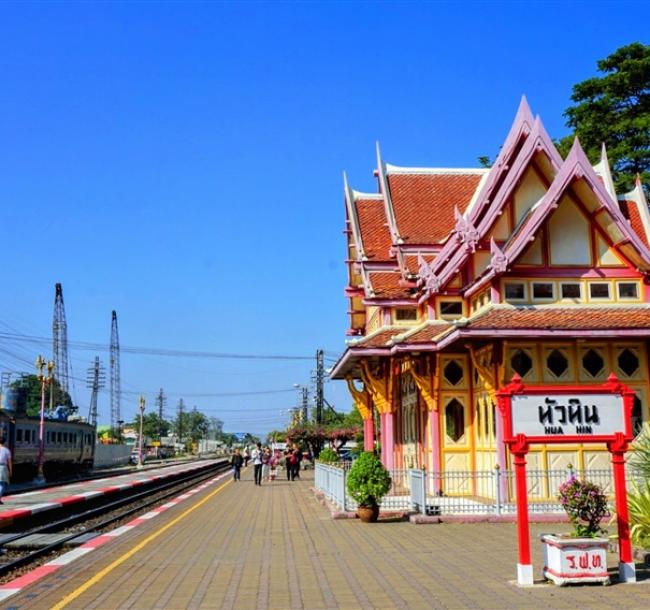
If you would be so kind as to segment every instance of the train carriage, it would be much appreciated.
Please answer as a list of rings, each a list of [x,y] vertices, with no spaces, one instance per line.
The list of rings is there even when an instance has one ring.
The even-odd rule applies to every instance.
[[[89,469],[93,465],[96,437],[95,427],[85,422],[54,419],[44,419],[44,470],[51,473]],[[23,415],[14,415],[0,409],[0,426],[13,456],[15,475],[17,479],[30,476],[36,473],[38,463],[40,419]]]

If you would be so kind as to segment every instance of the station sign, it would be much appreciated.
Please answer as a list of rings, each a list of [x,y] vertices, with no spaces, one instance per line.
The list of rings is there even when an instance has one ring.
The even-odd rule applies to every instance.
[[[522,383],[519,377],[499,391],[499,407],[503,416],[503,440],[508,444],[519,438],[530,444],[551,443],[594,443],[611,442],[620,434],[627,440],[632,440],[631,414],[635,392],[622,384],[615,377],[610,377],[605,384],[597,385],[549,386],[529,386]]]
[[[614,435],[619,432],[625,433],[623,396],[614,394],[549,394],[545,395],[512,395],[512,435],[522,434],[536,437],[562,435],[583,435],[587,436]]]

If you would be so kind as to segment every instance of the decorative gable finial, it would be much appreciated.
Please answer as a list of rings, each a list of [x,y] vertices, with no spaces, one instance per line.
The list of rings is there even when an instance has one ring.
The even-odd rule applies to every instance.
[[[435,293],[439,292],[441,285],[440,280],[433,271],[431,267],[424,258],[421,253],[418,253],[419,276],[418,285],[422,287],[430,293]]]
[[[461,240],[465,245],[466,249],[470,250],[474,253],[480,237],[478,232],[470,220],[464,218],[457,205],[455,206],[454,211],[456,221],[455,230]]]
[[[491,253],[492,255],[490,263],[491,268],[493,269],[495,273],[504,273],[507,269],[508,264],[508,260],[504,253],[498,246],[494,240],[494,238],[491,238],[490,247]]]

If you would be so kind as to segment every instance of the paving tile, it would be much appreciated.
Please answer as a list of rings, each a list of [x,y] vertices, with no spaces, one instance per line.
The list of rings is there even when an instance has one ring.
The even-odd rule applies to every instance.
[[[311,490],[313,471],[307,472],[299,482],[277,481],[258,488],[248,481],[228,486],[83,593],[67,607],[71,609],[196,610],[229,609],[281,610],[386,609],[540,610],[587,609],[641,610],[650,607],[650,579],[636,585],[561,588],[550,586],[521,589],[512,584],[516,571],[516,527],[512,524],[457,524],[415,525],[399,521],[367,525],[354,520],[331,520],[327,511],[316,501]],[[215,490],[210,487],[189,500],[58,572],[63,578],[48,577],[41,587],[35,585],[5,602],[5,608],[47,609],[196,501]],[[531,534],[536,574],[541,570],[542,552],[537,535],[554,530],[550,524],[531,526]],[[608,556],[609,567],[617,565],[617,557]],[[642,570],[641,578],[650,576]]]

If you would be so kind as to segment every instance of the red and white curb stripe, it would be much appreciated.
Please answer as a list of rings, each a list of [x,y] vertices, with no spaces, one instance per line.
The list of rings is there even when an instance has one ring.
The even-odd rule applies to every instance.
[[[112,482],[110,486],[88,491],[81,491],[72,495],[35,504],[29,507],[4,510],[0,510],[0,524],[4,520],[13,520],[27,517],[48,510],[60,508],[69,504],[85,501],[91,498],[112,493],[168,478],[179,473],[191,472],[205,466],[206,462],[189,468],[178,467],[163,474],[148,476],[126,481],[118,484],[117,480],[134,475],[129,473],[112,478],[97,479],[92,481],[28,492],[20,495],[20,499],[31,496],[55,492],[62,489],[69,490],[101,482]],[[4,500],[10,500],[13,496],[6,496]]]
[[[231,475],[230,470],[219,475],[186,492],[150,511],[141,515],[124,525],[108,533],[99,535],[80,546],[36,568],[28,573],[0,586],[0,602],[18,593],[24,588],[79,558],[111,541],[125,533],[146,522],[221,480]]]

